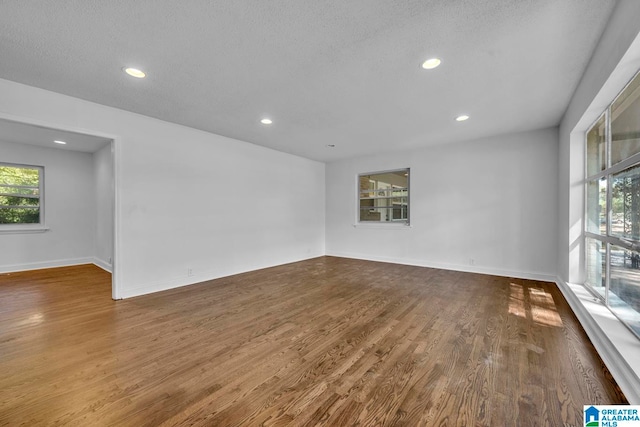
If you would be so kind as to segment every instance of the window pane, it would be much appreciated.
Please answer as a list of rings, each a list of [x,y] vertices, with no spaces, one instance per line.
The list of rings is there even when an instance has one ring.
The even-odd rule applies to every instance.
[[[610,277],[609,306],[616,315],[635,331],[635,333],[640,335],[640,253],[633,251],[629,251],[617,246],[611,246],[611,270]]]
[[[616,100],[611,107],[611,134],[612,142],[611,148],[612,164],[617,163],[635,154],[640,152],[640,74],[638,74]]]
[[[408,219],[408,210],[406,204],[404,205],[394,205],[392,212],[392,216],[394,220],[404,220]]]
[[[408,190],[409,174],[409,169],[404,169],[389,172],[359,175],[359,221],[388,222],[392,221],[403,222],[408,222],[408,206],[409,194]]]
[[[606,272],[605,264],[606,258],[606,247],[603,242],[590,238],[586,238],[586,266],[587,274],[586,283],[599,293],[604,296],[605,292]]]
[[[605,178],[601,178],[600,180],[587,182],[587,220],[586,229],[590,232],[603,235],[606,234],[606,202],[607,182]]]
[[[36,224],[40,222],[40,208],[24,208],[20,207],[16,208],[10,208],[0,207],[0,224],[30,224],[34,223]]]
[[[605,116],[603,115],[587,133],[587,176],[590,176],[604,170],[606,166],[605,159]]]
[[[622,172],[612,176],[612,215],[611,234],[615,236],[633,240],[640,241],[640,166],[635,166]]]
[[[0,164],[0,224],[25,224],[40,223],[40,174],[41,168],[35,167],[16,166]]]

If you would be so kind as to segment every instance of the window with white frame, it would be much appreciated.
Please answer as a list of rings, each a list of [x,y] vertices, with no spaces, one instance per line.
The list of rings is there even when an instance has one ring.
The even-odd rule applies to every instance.
[[[402,169],[383,172],[367,173],[358,175],[358,186],[359,205],[358,222],[371,222],[394,223],[409,224],[409,168]]]
[[[586,174],[585,247],[586,285],[600,297],[611,311],[640,338],[640,73],[638,73],[586,133]]]
[[[43,167],[39,166],[34,166],[0,163],[0,229],[10,229],[17,226],[43,224]]]

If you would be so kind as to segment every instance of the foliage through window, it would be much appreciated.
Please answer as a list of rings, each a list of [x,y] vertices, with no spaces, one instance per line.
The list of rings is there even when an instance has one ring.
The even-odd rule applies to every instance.
[[[600,296],[613,313],[640,337],[640,72],[618,96],[586,134],[586,171],[585,250],[586,284]]]
[[[358,218],[360,222],[391,222],[408,224],[409,220],[409,169],[392,170],[394,171],[361,174],[358,178],[359,186],[359,209]]]
[[[4,164],[0,163],[0,225],[15,224],[42,224],[42,214],[41,201],[43,168],[36,166],[27,166],[11,164]]]

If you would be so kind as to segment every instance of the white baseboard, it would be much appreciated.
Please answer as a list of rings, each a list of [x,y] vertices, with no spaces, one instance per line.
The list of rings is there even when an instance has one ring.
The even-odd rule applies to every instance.
[[[0,266],[0,273],[5,273],[52,268],[94,263],[94,258],[89,257],[85,258],[80,258],[56,260],[47,261]]]
[[[568,284],[558,277],[555,282],[569,304],[605,364],[627,398],[630,404],[640,404],[640,342],[627,327],[614,316],[603,303],[598,300],[581,285]],[[588,404],[593,402],[584,402]]]
[[[301,258],[297,258],[275,264],[261,265],[257,265],[252,268],[234,271],[227,271],[221,274],[219,270],[201,271],[194,275],[189,277],[176,277],[162,281],[152,282],[139,286],[128,288],[125,285],[121,291],[120,297],[124,299],[187,286],[207,281],[218,279],[244,273],[302,261],[323,256],[317,254],[308,256]]]
[[[120,299],[125,299],[145,295],[191,285],[209,280],[213,280],[221,277],[209,277],[202,274],[186,277],[188,278],[181,277],[177,277],[163,281],[151,282],[144,285],[131,288],[125,288],[120,291]]]
[[[326,255],[331,256],[381,262],[424,267],[474,273],[498,276],[550,282],[555,282],[555,275],[546,273],[528,272],[509,270],[490,267],[471,265],[462,265],[450,263],[444,263],[427,261],[410,259],[374,256],[352,253],[328,251]]]
[[[110,273],[112,273],[112,265],[109,263],[97,257],[94,257],[92,263],[106,271]]]

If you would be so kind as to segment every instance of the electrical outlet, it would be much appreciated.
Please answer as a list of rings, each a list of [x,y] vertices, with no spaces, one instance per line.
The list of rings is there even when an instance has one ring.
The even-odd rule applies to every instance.
[[[471,265],[475,265],[475,259],[471,258],[469,260],[469,264]]]
[[[187,271],[188,277],[192,277],[194,275],[193,270],[192,268],[188,268]]]

